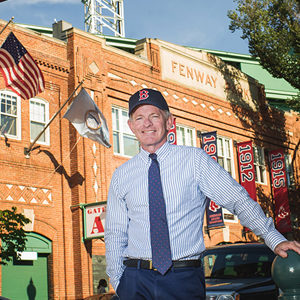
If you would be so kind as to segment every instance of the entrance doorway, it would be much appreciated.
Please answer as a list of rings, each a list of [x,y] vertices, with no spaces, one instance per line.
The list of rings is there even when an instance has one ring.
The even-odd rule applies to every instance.
[[[48,255],[52,252],[51,242],[49,239],[36,233],[29,233],[27,236],[26,250],[24,252],[28,255],[24,255],[25,259],[19,260],[12,260],[6,265],[2,265],[2,296],[6,297],[12,300],[46,300],[49,298],[48,287]]]

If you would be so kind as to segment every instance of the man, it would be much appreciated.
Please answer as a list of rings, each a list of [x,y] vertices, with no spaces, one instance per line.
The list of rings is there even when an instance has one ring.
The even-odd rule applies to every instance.
[[[128,125],[141,144],[141,152],[118,168],[113,175],[108,196],[105,235],[107,270],[111,283],[121,300],[159,299],[205,299],[205,282],[200,257],[205,248],[202,231],[206,196],[238,216],[242,224],[264,239],[267,245],[279,255],[285,257],[287,249],[292,249],[300,253],[300,243],[288,241],[275,229],[271,218],[266,218],[259,204],[252,200],[244,189],[217,163],[200,148],[170,145],[167,141],[167,133],[171,127],[173,118],[169,111],[169,107],[160,92],[149,89],[142,89],[129,98],[129,117]]]

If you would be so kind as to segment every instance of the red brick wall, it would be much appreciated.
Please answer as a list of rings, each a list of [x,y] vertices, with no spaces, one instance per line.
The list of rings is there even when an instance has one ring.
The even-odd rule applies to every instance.
[[[13,186],[14,192],[12,201],[0,196],[1,208],[10,208],[13,204],[21,211],[26,208],[33,209],[35,216],[34,231],[52,240],[52,253],[49,259],[50,293],[52,299],[81,299],[93,294],[91,255],[105,255],[105,246],[103,241],[97,240],[83,243],[83,224],[80,204],[92,203],[98,201],[106,201],[110,180],[113,170],[128,159],[113,154],[113,148],[108,149],[80,136],[68,120],[62,119],[66,106],[50,127],[50,145],[32,151],[29,159],[24,157],[24,148],[30,145],[29,127],[29,100],[22,100],[22,140],[8,139],[9,146],[5,145],[4,139],[0,137],[0,166],[3,171],[0,174],[0,193],[8,195],[7,183]],[[243,141],[251,139],[269,149],[284,147],[291,155],[295,155],[295,166],[299,168],[299,155],[295,150],[300,136],[299,123],[294,114],[282,114],[261,104],[258,114],[217,98],[161,79],[161,65],[158,45],[150,41],[147,45],[149,61],[137,58],[133,55],[105,46],[105,41],[78,30],[70,30],[67,43],[14,26],[13,32],[36,60],[44,75],[46,83],[46,90],[37,96],[49,102],[50,118],[58,110],[81,80],[85,77],[84,88],[94,92],[94,100],[105,116],[110,130],[110,141],[112,141],[112,123],[111,106],[116,105],[126,108],[129,95],[142,88],[142,84],[170,93],[166,98],[178,123],[187,125],[201,131],[217,130],[219,135],[231,138],[236,141]],[[211,231],[210,238],[205,234],[205,241],[207,246],[215,244],[223,240],[223,233],[221,229]],[[230,228],[230,241],[242,240],[241,231],[242,227],[238,224],[227,223]],[[262,194],[266,197],[270,196],[270,183],[266,186],[261,186]],[[98,74],[90,74],[88,67],[93,62],[99,69]],[[37,188],[38,203],[32,203],[33,193],[31,187]],[[238,177],[236,152],[234,153],[236,179]],[[4,79],[0,75],[0,89],[4,89]],[[120,78],[110,78],[109,73],[116,75]],[[0,44],[7,35],[1,34]],[[188,103],[182,101],[183,97],[190,99]],[[19,202],[20,194],[26,202]],[[0,21],[0,29],[6,23]],[[98,191],[94,187],[96,181],[98,185]],[[43,190],[47,189],[47,194],[43,195]],[[43,204],[43,200],[48,200],[48,204]],[[197,138],[197,146],[200,147],[200,142]],[[136,86],[129,82],[135,80]],[[172,95],[178,95],[177,101]],[[25,190],[21,190],[19,186],[24,186]],[[47,198],[51,192],[51,201]],[[256,121],[251,123],[249,117]],[[222,114],[217,110],[222,108]],[[94,165],[98,166],[95,172]]]

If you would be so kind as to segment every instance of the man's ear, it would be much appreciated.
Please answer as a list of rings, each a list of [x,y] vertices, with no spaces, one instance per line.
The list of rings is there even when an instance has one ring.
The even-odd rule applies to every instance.
[[[166,129],[169,131],[171,128],[173,124],[174,118],[174,117],[171,113],[166,122]]]
[[[133,126],[132,121],[132,120],[129,118],[127,122],[129,127],[134,134]]]

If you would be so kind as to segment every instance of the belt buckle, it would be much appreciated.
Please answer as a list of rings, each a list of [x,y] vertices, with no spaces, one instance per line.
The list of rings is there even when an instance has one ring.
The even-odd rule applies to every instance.
[[[155,268],[153,268],[153,264],[152,260],[149,260],[149,269],[156,271],[158,270]]]

